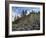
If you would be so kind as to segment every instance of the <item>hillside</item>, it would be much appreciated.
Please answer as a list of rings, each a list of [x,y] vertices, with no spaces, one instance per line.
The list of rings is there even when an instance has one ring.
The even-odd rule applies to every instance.
[[[12,27],[13,29],[11,30],[16,31],[21,31],[34,30],[40,30],[40,14],[36,13],[34,14],[30,14],[26,16],[24,16],[18,19],[13,22],[12,23]]]

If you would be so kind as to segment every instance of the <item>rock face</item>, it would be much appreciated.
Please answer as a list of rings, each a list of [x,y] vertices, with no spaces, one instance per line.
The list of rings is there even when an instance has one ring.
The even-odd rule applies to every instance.
[[[16,31],[21,31],[34,30],[40,30],[40,14],[29,14],[29,15],[21,17],[21,18],[16,20],[12,23],[12,27],[13,29],[11,30]]]

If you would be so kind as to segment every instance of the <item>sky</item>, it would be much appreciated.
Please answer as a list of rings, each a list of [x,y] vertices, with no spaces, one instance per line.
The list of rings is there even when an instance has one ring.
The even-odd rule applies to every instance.
[[[22,10],[29,10],[27,11],[31,10],[30,11],[34,10],[34,12],[36,12],[40,11],[40,10],[39,6],[38,8],[32,7],[12,7],[12,12],[14,13],[21,14],[22,12]]]
[[[26,10],[32,12],[32,9],[35,13],[36,12],[40,11],[40,8],[38,7],[12,7],[12,13],[15,17],[16,14],[16,16],[19,15],[19,17],[22,13],[22,10]]]

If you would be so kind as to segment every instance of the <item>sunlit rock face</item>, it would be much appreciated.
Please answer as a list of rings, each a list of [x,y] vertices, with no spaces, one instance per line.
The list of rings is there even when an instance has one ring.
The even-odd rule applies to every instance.
[[[16,14],[14,20],[16,20],[20,18],[21,18],[21,14],[18,14],[17,16]]]
[[[30,12],[28,10],[26,15],[30,14]]]
[[[17,14],[13,13],[12,16],[12,21],[14,21],[19,18],[21,18],[21,14]]]
[[[15,15],[15,13],[12,13],[12,21],[14,21]]]
[[[31,10],[27,10],[26,16],[27,15],[28,15],[33,11]]]

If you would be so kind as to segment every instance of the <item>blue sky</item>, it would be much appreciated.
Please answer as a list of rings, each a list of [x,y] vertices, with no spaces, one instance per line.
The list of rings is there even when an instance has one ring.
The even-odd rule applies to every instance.
[[[40,11],[40,8],[38,7],[12,7],[12,12],[15,14],[21,14],[22,12],[22,10],[29,10],[27,11],[31,10],[30,11],[34,10],[34,12],[36,12]]]

